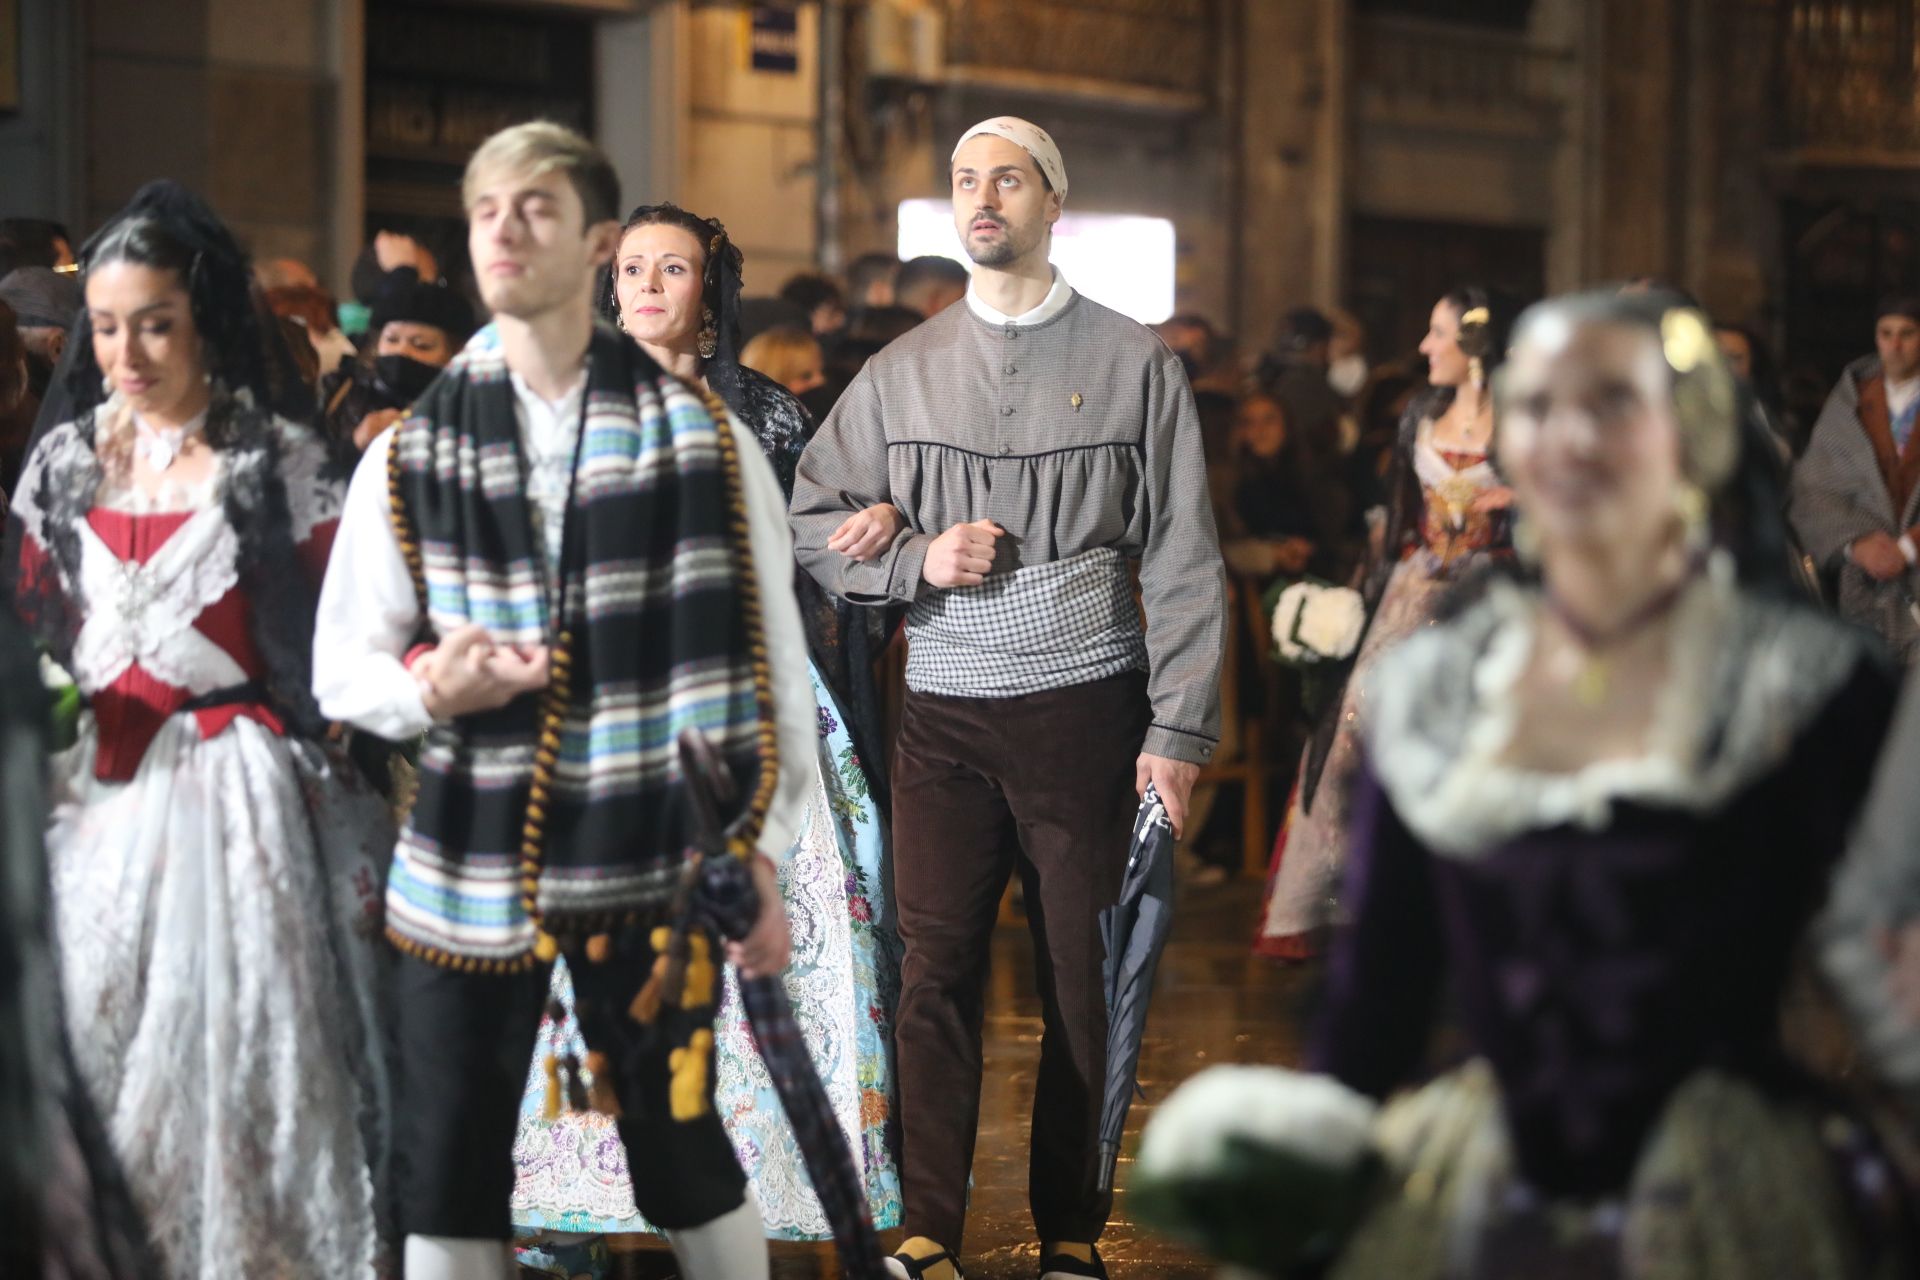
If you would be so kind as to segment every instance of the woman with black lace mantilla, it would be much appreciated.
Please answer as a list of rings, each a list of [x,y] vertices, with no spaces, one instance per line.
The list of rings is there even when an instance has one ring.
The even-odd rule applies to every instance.
[[[147,184],[81,253],[85,307],[71,345],[73,418],[42,435],[29,454],[7,530],[7,568],[19,575],[14,601],[37,642],[68,671],[86,703],[74,745],[54,758],[45,842],[63,1001],[78,1079],[95,1105],[169,1280],[232,1274],[370,1277],[385,1265],[388,1090],[382,1011],[387,956],[379,941],[383,877],[394,831],[384,802],[332,744],[308,684],[316,597],[340,517],[345,486],[315,433],[274,412],[267,340],[249,294],[250,265],[230,232],[198,197],[169,181]]]
[[[870,628],[875,611],[846,607],[800,573],[795,580],[810,652],[819,735],[810,800],[779,876],[795,945],[786,980],[791,1001],[863,1175],[870,1213],[881,1230],[900,1224],[900,1182],[888,1138],[893,1095],[888,1037],[897,986],[897,944],[887,903],[885,813],[879,789],[871,660],[882,634]],[[721,225],[669,203],[639,206],[626,219],[602,301],[603,313],[667,371],[697,389],[757,437],[786,493],[814,423],[796,398],[779,384],[740,363],[739,303],[744,259]],[[525,1099],[514,1210],[520,1228],[545,1233],[631,1232],[651,1229],[633,1212],[611,1130],[587,1114],[542,1118],[544,1089],[536,1071]],[[716,1102],[754,1188],[768,1232],[778,1239],[828,1239],[832,1234],[760,1058],[754,1051],[730,976],[718,1023]],[[558,967],[543,1037],[541,1053],[565,1048],[575,1035],[568,978]],[[544,1248],[545,1260],[571,1274],[593,1262],[561,1244]]]

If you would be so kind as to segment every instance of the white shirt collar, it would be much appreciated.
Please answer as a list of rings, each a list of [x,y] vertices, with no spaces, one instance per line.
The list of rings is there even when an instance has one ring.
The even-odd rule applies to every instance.
[[[1896,414],[1902,410],[1914,397],[1916,392],[1920,392],[1920,373],[1905,380],[1897,381],[1886,379],[1885,387],[1890,410]]]
[[[533,389],[518,372],[509,371],[510,380],[519,403],[530,411],[536,410],[549,417],[562,418],[568,416],[568,410],[577,413],[587,380],[587,371],[584,363],[578,376],[558,400],[548,400]]]
[[[1056,265],[1052,268],[1053,284],[1044,299],[1035,307],[1019,316],[1008,316],[987,304],[979,296],[974,283],[970,282],[966,297],[967,304],[974,314],[989,324],[1028,327],[1043,323],[1053,318],[1065,309],[1074,296],[1074,292]]]

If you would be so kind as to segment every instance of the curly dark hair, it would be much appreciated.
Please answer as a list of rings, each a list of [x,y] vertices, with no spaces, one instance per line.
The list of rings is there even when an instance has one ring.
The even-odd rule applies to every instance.
[[[621,228],[621,239],[638,226],[669,225],[688,231],[701,245],[705,260],[702,270],[702,294],[704,304],[712,316],[715,333],[715,353],[707,362],[707,381],[726,404],[738,411],[741,397],[739,360],[741,348],[740,303],[743,281],[744,256],[719,220],[703,218],[669,201],[635,207]],[[601,312],[610,323],[619,323],[619,304],[615,287],[616,264],[610,263],[605,269],[601,297]]]
[[[200,197],[171,180],[157,180],[142,186],[127,206],[85,245],[80,256],[82,279],[109,263],[126,262],[175,273],[189,298],[191,320],[201,340],[206,365],[216,384],[215,407],[229,410],[232,392],[249,391],[258,407],[275,401],[275,380],[268,362],[269,343],[253,293],[250,260],[227,228]],[[68,380],[77,416],[85,417],[105,399],[100,368],[94,356],[90,316],[82,310],[70,344],[76,353]],[[249,415],[210,411],[206,428],[207,443],[217,448],[233,443]]]

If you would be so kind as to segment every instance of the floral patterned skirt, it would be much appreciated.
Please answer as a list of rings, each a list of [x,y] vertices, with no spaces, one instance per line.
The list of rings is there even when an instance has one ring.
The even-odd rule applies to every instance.
[[[793,956],[784,978],[797,1019],[864,1179],[876,1228],[898,1226],[902,1212],[896,1152],[890,1032],[898,988],[899,945],[886,889],[886,833],[837,705],[815,670],[813,680],[819,715],[818,780],[780,877],[792,934]],[[545,1121],[543,1057],[555,1049],[584,1056],[566,964],[553,968],[552,995],[566,1011],[559,1023],[544,1019],[523,1102],[515,1153],[517,1171],[512,1220],[522,1232],[652,1232],[633,1204],[624,1150],[612,1120],[596,1113],[570,1113]],[[731,969],[715,1026],[718,1051],[716,1102],[758,1200],[769,1236],[795,1240],[829,1239],[832,1233],[810,1184],[802,1157],[753,1041]]]
[[[1290,795],[1287,815],[1275,841],[1256,953],[1278,959],[1308,959],[1317,953],[1321,933],[1338,919],[1337,896],[1346,861],[1349,794],[1361,759],[1357,726],[1366,701],[1371,669],[1382,655],[1433,619],[1434,610],[1453,580],[1436,575],[1427,557],[1417,555],[1399,563],[1390,578],[1344,691],[1339,723],[1310,808],[1302,808],[1298,781]]]

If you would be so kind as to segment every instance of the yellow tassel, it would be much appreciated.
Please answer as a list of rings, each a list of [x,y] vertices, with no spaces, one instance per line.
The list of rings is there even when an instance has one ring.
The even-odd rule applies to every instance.
[[[543,1118],[549,1123],[557,1121],[562,1114],[562,1091],[559,1070],[559,1063],[555,1055],[549,1054],[544,1058],[545,1088],[543,1106]]]
[[[592,1077],[589,1093],[591,1109],[600,1114],[618,1119],[623,1115],[613,1083],[611,1063],[606,1054],[597,1051],[589,1053],[586,1065]]]
[[[550,934],[541,930],[537,935],[535,944],[533,949],[535,957],[543,963],[551,963],[557,958],[559,951],[556,939]]]
[[[611,936],[603,933],[590,936],[585,945],[586,957],[591,964],[604,964],[611,955]]]
[[[706,1028],[694,1032],[687,1047],[672,1051],[669,1061],[672,1078],[670,1084],[670,1110],[674,1121],[686,1122],[698,1119],[707,1113],[709,1092],[707,1074],[708,1059],[714,1042],[713,1033]]]
[[[703,933],[691,933],[688,938],[689,950],[681,1007],[688,1009],[704,1008],[714,1002],[717,970],[712,958],[710,941]]]

